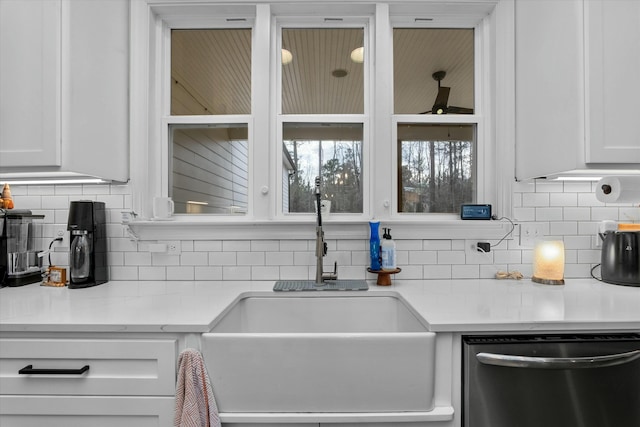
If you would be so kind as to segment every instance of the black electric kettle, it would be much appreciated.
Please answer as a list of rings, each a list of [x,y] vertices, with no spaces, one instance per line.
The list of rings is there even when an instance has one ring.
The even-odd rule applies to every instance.
[[[600,235],[603,240],[601,258],[601,271],[602,281],[613,284],[631,286],[640,286],[640,231],[608,231]]]

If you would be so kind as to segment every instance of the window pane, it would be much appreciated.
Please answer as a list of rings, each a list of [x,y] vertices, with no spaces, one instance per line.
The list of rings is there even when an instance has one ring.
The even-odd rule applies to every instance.
[[[474,203],[476,183],[476,125],[398,124],[398,157],[400,164],[398,170],[398,212],[443,213],[459,213],[460,205],[466,203]]]
[[[282,63],[282,114],[362,114],[364,110],[364,94],[363,59],[352,59],[352,52],[356,49],[363,47],[363,29],[335,28],[337,29],[282,29],[283,58]],[[284,50],[291,54],[290,61],[283,56],[288,55]]]
[[[396,114],[472,114],[474,107],[474,29],[424,29],[396,28],[393,32],[394,62],[394,110]]]
[[[363,126],[360,122],[355,124],[331,123],[285,123],[283,129],[283,212],[315,212],[315,177],[321,176],[322,198],[331,201],[331,212],[342,213],[363,213],[362,164],[362,144]]]
[[[251,114],[251,29],[204,29],[202,30],[171,30],[171,115],[204,115]]]
[[[170,125],[170,132],[172,153],[170,195],[174,199],[176,213],[246,213],[248,198],[248,126],[244,124],[231,124],[229,125]]]

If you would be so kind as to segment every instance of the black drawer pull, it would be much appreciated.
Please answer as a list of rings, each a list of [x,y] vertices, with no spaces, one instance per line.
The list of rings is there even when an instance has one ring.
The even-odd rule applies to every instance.
[[[58,375],[80,375],[88,371],[90,367],[88,364],[79,369],[34,369],[32,365],[28,365],[21,369],[17,372],[22,375],[35,374]]]

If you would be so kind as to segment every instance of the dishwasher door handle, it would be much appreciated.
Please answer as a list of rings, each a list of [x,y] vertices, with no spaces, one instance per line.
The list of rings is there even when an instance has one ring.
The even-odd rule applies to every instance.
[[[478,360],[482,364],[506,367],[548,369],[569,369],[598,368],[618,365],[630,362],[636,359],[640,358],[640,350],[633,351],[610,355],[587,357],[565,358],[543,357],[534,357],[498,354],[482,352],[475,355]]]

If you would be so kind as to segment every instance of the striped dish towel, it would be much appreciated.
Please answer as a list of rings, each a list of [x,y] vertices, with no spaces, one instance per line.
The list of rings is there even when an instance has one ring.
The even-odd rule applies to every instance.
[[[196,349],[185,349],[179,356],[179,369],[176,389],[174,423],[174,427],[221,427],[217,406],[213,394],[212,388],[202,356]]]

